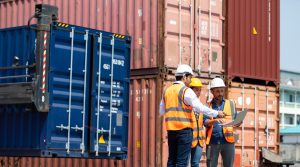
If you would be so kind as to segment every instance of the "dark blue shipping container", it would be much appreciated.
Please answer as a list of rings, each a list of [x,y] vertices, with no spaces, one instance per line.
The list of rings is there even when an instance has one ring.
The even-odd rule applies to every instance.
[[[53,22],[50,31],[45,31],[45,47],[42,52],[45,57],[42,64],[38,64],[37,59],[37,35],[37,29],[33,27],[18,27],[0,30],[0,98],[4,99],[0,104],[0,156],[30,156],[108,158],[123,159],[127,158],[129,97],[130,65],[130,37],[72,25]],[[35,105],[33,98],[40,99],[42,103],[47,103],[48,112],[40,112]],[[46,71],[45,78],[37,83],[37,66]],[[6,103],[5,99],[11,98],[10,90],[19,96],[14,102],[10,101]],[[48,100],[36,93],[34,87],[44,90]],[[17,100],[28,96],[32,100],[26,101]],[[22,90],[14,89],[15,85],[22,86]]]

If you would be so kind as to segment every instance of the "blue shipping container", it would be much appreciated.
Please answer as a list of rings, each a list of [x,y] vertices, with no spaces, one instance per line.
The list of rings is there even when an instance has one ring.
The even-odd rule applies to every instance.
[[[128,142],[128,124],[130,69],[130,37],[77,26],[53,22],[51,26],[51,31],[44,33],[49,35],[49,44],[44,44],[50,48],[44,51],[48,58],[39,65],[47,70],[46,81],[47,86],[45,91],[48,95],[48,112],[39,112],[33,103],[14,104],[2,102],[0,106],[0,156],[30,156],[63,157],[111,158],[123,159],[127,158]],[[0,30],[0,87],[4,88],[16,84],[28,86],[24,88],[37,86],[36,81],[36,49],[37,36],[35,28],[25,26]],[[34,93],[26,89],[24,93],[33,94],[33,98],[43,98]],[[4,97],[10,94],[0,89],[0,96]]]

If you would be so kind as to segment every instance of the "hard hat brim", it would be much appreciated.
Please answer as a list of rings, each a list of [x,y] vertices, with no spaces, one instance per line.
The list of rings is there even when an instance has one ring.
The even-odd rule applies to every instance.
[[[209,89],[218,88],[226,88],[226,86],[220,86],[216,87],[212,87]]]
[[[192,73],[175,73],[175,76],[182,76],[186,75],[186,74],[194,76],[193,75]]]

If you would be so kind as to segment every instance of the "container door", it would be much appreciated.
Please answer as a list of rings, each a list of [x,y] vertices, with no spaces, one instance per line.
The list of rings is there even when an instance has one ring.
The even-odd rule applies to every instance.
[[[87,148],[87,121],[89,101],[89,93],[90,69],[89,65],[90,59],[90,39],[88,32],[79,27],[72,27],[70,26],[60,27],[58,23],[53,29],[51,36],[51,48],[49,70],[49,79],[50,109],[48,122],[47,143],[46,149],[48,150],[52,149],[56,150],[60,149],[62,151],[55,153],[59,156],[82,156]]]
[[[130,60],[130,44],[128,38],[126,37],[103,32],[99,32],[94,38],[93,70],[92,99],[91,121],[92,121],[90,138],[91,140],[90,149],[96,157],[113,158],[117,158],[121,159],[126,158],[127,152],[128,122],[129,98],[129,80],[130,76],[129,72],[130,68],[129,66]]]
[[[195,43],[194,47],[195,51],[195,68],[202,74],[200,75],[204,77],[211,74],[215,74],[218,75],[223,74],[224,68],[223,54],[224,48],[224,37],[225,39],[224,32],[224,23],[225,19],[223,16],[223,11],[224,13],[223,6],[224,0],[208,0],[206,1],[195,1],[195,12],[194,16],[195,20],[195,26],[197,27],[195,30]]]
[[[176,1],[172,0],[166,0],[165,3],[165,23],[164,21],[165,26],[164,33],[165,37],[164,41],[165,49],[164,47],[165,62],[165,66],[177,68],[178,64],[188,64],[194,67],[194,27],[193,29],[194,23],[194,0],[180,0]]]

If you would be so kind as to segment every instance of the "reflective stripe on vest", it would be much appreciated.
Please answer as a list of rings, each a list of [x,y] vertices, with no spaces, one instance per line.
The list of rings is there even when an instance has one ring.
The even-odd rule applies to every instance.
[[[193,139],[191,147],[193,148],[196,147],[198,143],[199,143],[201,147],[203,147],[205,142],[204,134],[203,123],[203,115],[201,112],[198,117],[198,119],[197,121],[196,116],[197,115],[193,114]],[[197,123],[198,121],[198,125]]]
[[[179,107],[169,107],[171,108],[167,108],[166,111],[166,112],[171,111],[176,111],[174,110],[179,111],[188,112],[192,112],[192,110],[191,109],[187,109]]]
[[[184,97],[184,93],[189,88],[181,84],[175,84],[166,89],[166,90],[164,94],[164,98],[166,110],[165,117],[166,129],[169,130],[179,130],[187,128],[192,128],[192,121],[193,123],[192,116],[192,107],[187,105],[183,103]]]
[[[172,121],[184,122],[188,122],[192,123],[192,119],[186,118],[171,117],[168,117],[164,120],[167,122]]]
[[[233,133],[227,133],[225,134],[223,135],[225,136],[234,136]]]
[[[234,102],[229,100],[225,100],[225,103],[223,111],[229,116],[224,117],[226,118],[224,119],[233,119],[233,116],[235,112]],[[234,143],[233,127],[231,126],[227,127],[224,127],[222,128],[223,134],[225,138],[226,141],[230,143]],[[206,144],[209,144],[210,142],[211,137],[212,133],[213,125],[212,126],[207,128],[206,132],[207,136],[206,140]],[[210,108],[212,108],[212,104],[210,102],[209,104]],[[213,119],[212,116],[211,119]]]

